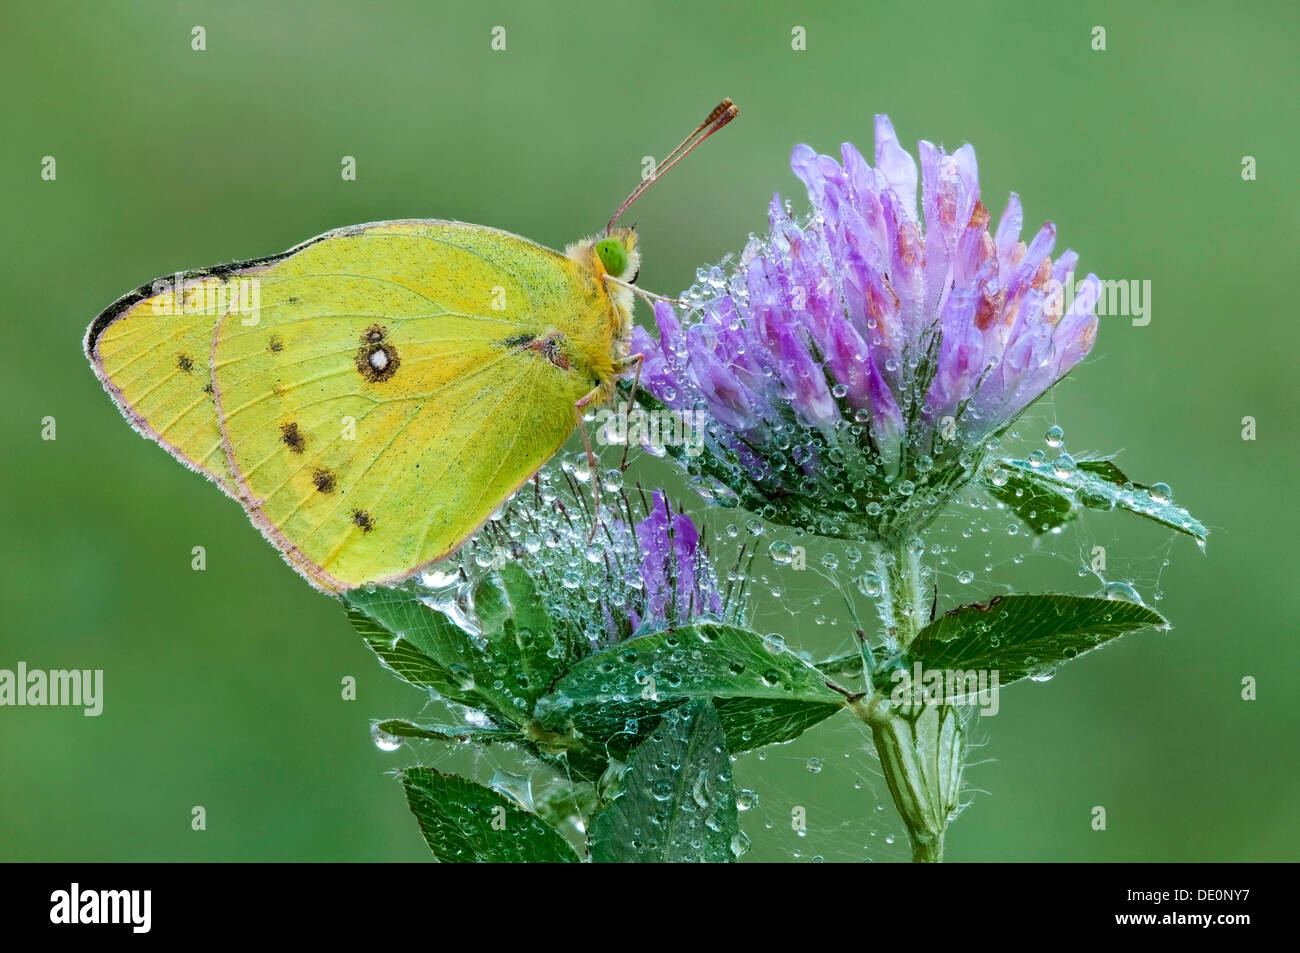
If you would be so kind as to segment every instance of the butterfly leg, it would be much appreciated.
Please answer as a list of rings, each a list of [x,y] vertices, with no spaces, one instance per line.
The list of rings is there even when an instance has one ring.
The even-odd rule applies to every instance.
[[[637,392],[645,355],[638,353],[624,358],[623,368],[635,362],[636,369],[631,388],[628,406],[629,410],[635,406]],[[620,471],[627,471],[627,458],[630,447],[630,439],[624,441],[624,449],[620,463]]]
[[[582,437],[587,458],[593,492],[593,511],[591,527],[588,543],[594,538],[599,518],[600,495],[599,486],[600,481],[597,465],[597,460],[583,418],[583,409],[591,402],[600,396],[601,388],[597,387],[574,403],[574,411],[577,427]]]

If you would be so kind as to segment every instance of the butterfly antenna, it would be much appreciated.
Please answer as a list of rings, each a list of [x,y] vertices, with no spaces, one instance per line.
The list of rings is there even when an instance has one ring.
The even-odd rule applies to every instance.
[[[738,107],[729,98],[723,100],[713,109],[702,123],[675,148],[669,154],[650,176],[644,179],[623,202],[611,218],[607,226],[606,235],[610,232],[621,215],[659,178],[709,137],[732,121],[738,114]]]

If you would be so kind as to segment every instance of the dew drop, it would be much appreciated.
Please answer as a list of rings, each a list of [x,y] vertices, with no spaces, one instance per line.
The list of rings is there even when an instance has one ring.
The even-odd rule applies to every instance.
[[[379,722],[371,725],[371,737],[376,747],[382,751],[389,752],[394,751],[401,747],[402,738],[381,728]]]
[[[877,573],[869,571],[858,577],[857,581],[857,585],[860,591],[865,595],[869,597],[879,597],[883,591],[883,584],[881,578]]]
[[[1036,682],[1046,682],[1052,679],[1056,673],[1056,667],[1047,663],[1039,663],[1029,667],[1026,673],[1029,679]]]
[[[793,547],[788,541],[782,540],[776,540],[769,546],[768,553],[773,562],[779,565],[790,565],[794,557]]]
[[[1103,589],[1103,595],[1107,600],[1128,602],[1140,605],[1144,604],[1140,595],[1133,586],[1124,582],[1107,582]]]
[[[730,844],[730,849],[734,857],[739,858],[750,850],[751,840],[743,831],[738,831],[732,836]]]

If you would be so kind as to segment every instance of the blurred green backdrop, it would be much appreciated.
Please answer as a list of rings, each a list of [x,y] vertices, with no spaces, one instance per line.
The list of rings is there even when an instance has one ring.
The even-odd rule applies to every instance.
[[[978,724],[971,807],[950,832],[950,859],[1282,860],[1300,856],[1295,738],[1300,706],[1295,638],[1296,322],[1290,294],[1300,213],[1295,186],[1298,8],[1293,4],[1086,4],[1086,9],[992,2],[876,3],[143,3],[8,2],[0,19],[0,73],[4,86],[3,323],[14,349],[0,379],[3,459],[0,666],[104,668],[106,704],[98,719],[70,709],[0,708],[0,860],[411,860],[428,856],[389,770],[436,751],[379,752],[367,735],[370,718],[416,712],[419,699],[379,668],[334,603],[299,581],[230,501],[128,430],[80,353],[85,324],[126,289],[173,270],[274,253],[333,226],[387,218],[440,216],[500,226],[555,247],[598,229],[640,173],[642,155],[661,154],[722,94],[742,105],[742,119],[658,187],[634,210],[646,256],[641,285],[671,294],[759,228],[774,189],[803,202],[787,156],[800,140],[832,152],[846,138],[870,152],[872,113],[890,113],[906,145],[920,138],[977,147],[985,202],[997,214],[1011,188],[1022,194],[1029,227],[1051,216],[1087,271],[1153,282],[1151,325],[1104,318],[1097,348],[1049,406],[1074,448],[1113,451],[1136,479],[1163,480],[1213,529],[1208,554],[1112,515],[1091,517],[1018,567],[1002,552],[987,580],[978,546],[968,599],[1008,581],[1044,589],[1079,589],[1078,555],[1098,540],[1129,565],[1148,602],[1157,587],[1174,631],[1142,634],[1065,669],[1052,683],[1008,690],[998,716]],[[760,792],[760,807],[744,816],[757,859],[903,859],[905,841],[859,729],[838,720],[737,765],[739,782]],[[796,614],[768,609],[763,624],[818,652],[847,647],[844,626],[814,624],[819,577],[785,579]],[[792,804],[808,807],[808,837],[789,831]],[[192,546],[207,547],[207,572],[190,571]],[[1258,701],[1240,700],[1244,675],[1259,678]],[[357,181],[340,180],[341,156],[357,157]],[[1092,806],[1107,807],[1108,831],[1090,830]],[[1257,157],[1258,181],[1242,181],[1242,156]],[[507,51],[488,48],[495,25],[507,27]],[[191,831],[192,806],[207,808],[207,831]],[[56,157],[57,180],[41,181],[42,156]],[[1257,419],[1258,440],[1241,440],[1243,416]],[[57,418],[57,441],[41,440],[43,417]],[[190,49],[193,26],[206,28],[206,52]],[[357,701],[340,698],[346,675],[358,679]],[[794,26],[806,28],[807,51],[791,50]],[[1107,50],[1091,49],[1094,25],[1106,27]]]

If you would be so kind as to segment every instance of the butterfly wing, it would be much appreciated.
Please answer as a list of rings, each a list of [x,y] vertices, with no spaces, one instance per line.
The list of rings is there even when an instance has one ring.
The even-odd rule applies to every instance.
[[[231,496],[238,495],[223,446],[209,364],[210,350],[221,308],[230,306],[228,277],[235,274],[254,276],[276,259],[237,263],[220,269],[192,271],[157,280],[128,293],[98,316],[88,330],[84,344],[93,369],[128,421],[139,432],[158,443],[188,467],[206,475]]]
[[[603,381],[613,345],[612,306],[605,289],[564,256],[507,233],[456,222],[393,222],[342,230],[306,245],[258,273],[260,308],[256,324],[233,313],[222,318],[212,342],[211,364],[224,449],[241,499],[254,521],[313,584],[332,591],[398,580],[454,550],[564,443],[575,427],[574,404]]]

